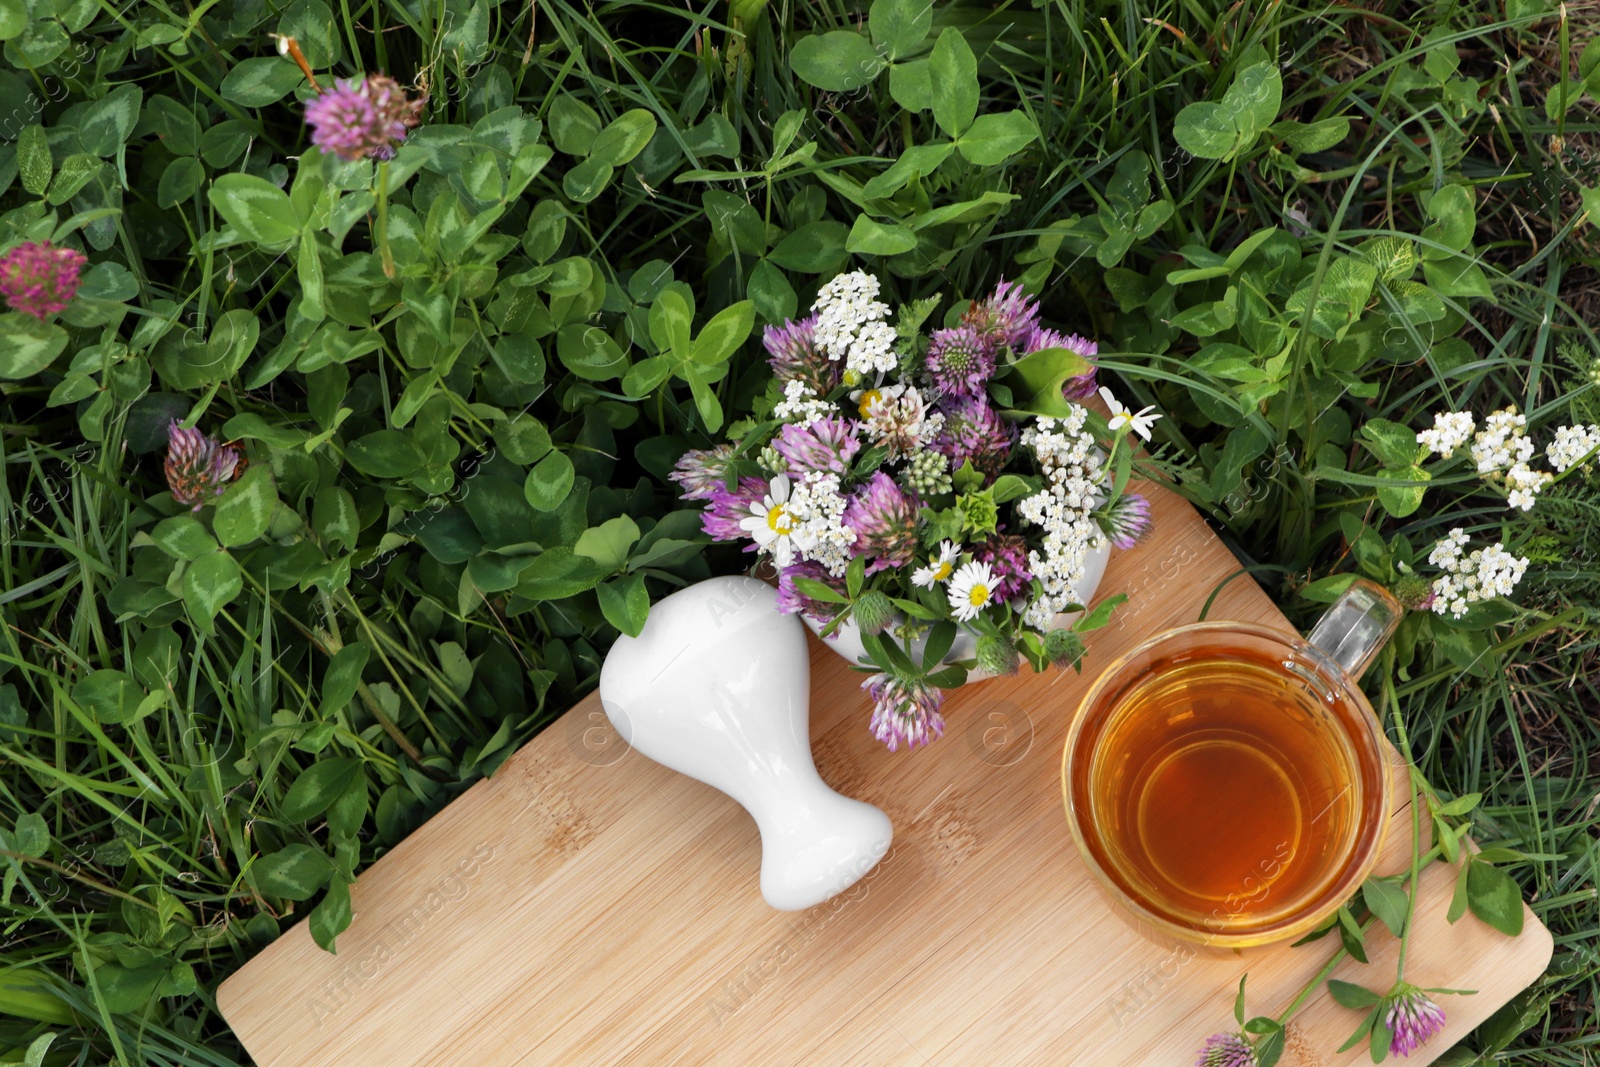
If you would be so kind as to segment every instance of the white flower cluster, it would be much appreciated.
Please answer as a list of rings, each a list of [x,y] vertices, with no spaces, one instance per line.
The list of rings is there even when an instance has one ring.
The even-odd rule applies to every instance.
[[[1510,468],[1505,475],[1508,491],[1508,507],[1528,511],[1533,507],[1538,493],[1547,485],[1553,481],[1554,475],[1547,472],[1536,471],[1524,463],[1519,462]]]
[[[780,420],[791,423],[808,424],[818,419],[838,414],[834,405],[820,399],[803,381],[791,379],[785,385],[785,399],[774,406],[773,415]]]
[[[1447,572],[1432,582],[1433,610],[1441,615],[1448,611],[1455,618],[1463,617],[1471,604],[1511,594],[1524,574],[1529,563],[1529,559],[1509,554],[1501,543],[1463,555],[1468,536],[1463,529],[1455,528],[1434,546],[1428,557],[1429,563],[1443,568]]]
[[[810,471],[792,488],[787,504],[788,514],[792,521],[791,537],[803,556],[822,565],[835,577],[844,575],[848,566],[851,546],[855,543],[855,532],[841,521],[847,503],[840,491],[840,477],[837,473]]]
[[[815,345],[832,361],[845,360],[847,372],[853,372],[860,377],[892,371],[899,364],[893,349],[897,334],[886,320],[890,310],[887,304],[877,300],[880,282],[873,276],[861,270],[838,275],[822,286],[812,307],[818,318],[813,333]]]
[[[1493,413],[1487,418],[1483,429],[1476,434],[1471,446],[1471,454],[1480,475],[1508,468],[1516,464],[1525,464],[1535,455],[1532,439],[1520,433],[1526,424],[1526,418],[1509,407]]]
[[[944,426],[944,415],[928,411],[920,391],[914,386],[902,382],[874,389],[859,390],[851,394],[851,399],[857,401],[865,429],[874,442],[885,447],[891,460],[906,458],[933,443]]]
[[[1424,446],[1444,458],[1450,458],[1454,453],[1474,433],[1475,423],[1471,412],[1441,412],[1435,415],[1434,428],[1416,433],[1417,444]]]
[[[1554,439],[1546,449],[1546,458],[1556,471],[1563,472],[1579,463],[1587,455],[1600,447],[1600,426],[1580,424],[1556,428]]]
[[[1085,574],[1087,552],[1101,545],[1105,536],[1090,514],[1096,503],[1100,461],[1091,436],[1082,432],[1087,417],[1080,407],[1066,419],[1039,418],[1022,433],[1021,442],[1032,449],[1046,480],[1045,489],[1018,502],[1018,514],[1045,531],[1041,549],[1029,551],[1029,568],[1044,586],[1042,596],[1025,608],[1024,623],[1043,633],[1050,629],[1054,616],[1076,600],[1076,591]]]

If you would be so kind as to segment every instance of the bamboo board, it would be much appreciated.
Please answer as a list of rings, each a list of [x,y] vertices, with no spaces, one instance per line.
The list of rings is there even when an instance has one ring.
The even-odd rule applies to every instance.
[[[220,986],[221,1012],[261,1067],[402,1067],[406,1065],[749,1064],[969,1065],[974,1064],[1190,1064],[1205,1036],[1232,1025],[1232,996],[1247,969],[1252,1013],[1276,1014],[1329,956],[1328,942],[1219,958],[1145,941],[1114,917],[1079,860],[1065,823],[1058,771],[1066,727],[1095,670],[1148,634],[1194,620],[1217,585],[1238,569],[1232,556],[1181,498],[1153,490],[1156,531],[1135,550],[1114,555],[1100,592],[1132,594],[1111,626],[1090,636],[1086,673],[1023,674],[963,688],[946,704],[946,737],[917,753],[889,753],[867,732],[868,700],[842,661],[812,638],[812,745],[821,775],[838,790],[884,808],[896,828],[890,853],[853,888],[805,913],[774,912],[758,893],[759,841],[755,823],[730,798],[633,753],[615,735],[592,694],[361,875],[353,890],[354,920],[333,956],[317,948],[302,921]],[[1452,874],[1437,864],[1425,873],[1407,977],[1419,985],[1478,989],[1476,996],[1446,998],[1449,1028],[1406,1063],[1426,1065],[1544,971],[1553,949],[1550,934],[1529,912],[1522,937],[1511,940],[1471,918],[1445,923]],[[1322,1067],[1367,1062],[1365,1050],[1334,1054],[1358,1018],[1321,991],[1293,1021],[1283,1067]],[[1239,576],[1221,589],[1209,617],[1289,625],[1251,579]],[[1382,988],[1392,979],[1395,943],[1383,932],[1370,938],[1371,966],[1344,963],[1335,976]],[[1382,871],[1408,866],[1409,806],[1394,811]]]

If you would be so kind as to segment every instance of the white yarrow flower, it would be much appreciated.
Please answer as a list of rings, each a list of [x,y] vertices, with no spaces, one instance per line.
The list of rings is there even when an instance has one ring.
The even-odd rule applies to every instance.
[[[1428,556],[1430,563],[1443,568],[1447,572],[1432,582],[1433,603],[1431,609],[1440,614],[1448,613],[1457,618],[1464,616],[1472,604],[1512,594],[1531,561],[1511,554],[1500,543],[1462,555],[1468,537],[1462,529],[1456,528],[1436,544]]]
[[[1535,471],[1525,463],[1519,462],[1506,471],[1506,480],[1509,491],[1508,504],[1510,508],[1526,511],[1533,507],[1538,493],[1553,480],[1554,476],[1547,472]]]
[[[1433,429],[1417,432],[1416,442],[1444,458],[1448,458],[1473,435],[1475,422],[1470,412],[1441,412],[1436,414]]]
[[[951,578],[946,590],[953,616],[960,621],[968,621],[977,617],[992,600],[996,583],[990,565],[986,562],[974,561],[963,565]]]
[[[927,565],[915,571],[912,577],[913,584],[919,587],[929,588],[950,578],[954,572],[954,565],[961,552],[960,546],[946,539],[940,545],[935,555],[930,558]]]
[[[1547,446],[1546,457],[1551,465],[1557,472],[1563,472],[1583,461],[1591,453],[1600,448],[1600,426],[1578,424],[1556,428],[1554,440]]]
[[[848,503],[840,491],[840,475],[831,472],[808,471],[794,488],[788,502],[788,511],[793,521],[792,537],[801,555],[822,565],[836,578],[845,574],[856,537],[854,530],[843,523],[842,516]]]
[[[1478,431],[1471,446],[1471,454],[1480,475],[1506,469],[1518,463],[1526,464],[1533,456],[1534,448],[1532,439],[1520,433],[1527,423],[1524,415],[1518,414],[1513,406],[1489,414],[1482,430]]]
[[[785,398],[773,408],[773,416],[788,423],[808,424],[818,419],[830,417],[838,414],[835,406],[822,399],[802,381],[793,379],[785,384]]]
[[[1110,410],[1109,428],[1115,432],[1127,427],[1144,440],[1149,441],[1151,437],[1151,430],[1155,421],[1163,416],[1152,406],[1148,406],[1135,413],[1121,403],[1108,388],[1101,386],[1098,391]]]
[[[814,344],[832,361],[845,360],[847,373],[861,377],[894,369],[899,363],[892,349],[896,338],[894,329],[885,321],[890,311],[888,305],[875,299],[879,291],[879,281],[862,270],[838,275],[822,286],[812,307],[818,318],[813,332]]]

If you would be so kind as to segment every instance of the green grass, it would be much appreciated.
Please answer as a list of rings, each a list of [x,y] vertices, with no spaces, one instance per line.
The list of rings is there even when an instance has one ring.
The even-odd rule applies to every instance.
[[[1441,795],[1482,792],[1472,836],[1527,855],[1507,867],[1558,945],[1549,973],[1469,1039],[1454,1063],[1590,1064],[1599,1056],[1600,698],[1600,499],[1592,476],[1566,479],[1524,517],[1459,469],[1431,484],[1418,511],[1390,518],[1371,489],[1329,475],[1367,464],[1350,431],[1373,417],[1421,428],[1437,410],[1520,407],[1541,444],[1557,424],[1600,421],[1600,348],[1588,319],[1600,306],[1594,230],[1580,219],[1580,187],[1600,182],[1600,105],[1576,80],[1596,15],[1498,3],[1056,3],[937,5],[934,27],[959,26],[979,58],[984,110],[1024,109],[1041,139],[1002,165],[941,167],[901,209],[909,216],[994,191],[1016,194],[1008,209],[954,229],[887,270],[898,298],[968,296],[1031,267],[1044,279],[1045,319],[1100,339],[1105,380],[1164,411],[1159,450],[1236,554],[1297,623],[1317,613],[1300,589],[1352,564],[1341,515],[1422,549],[1455,525],[1534,559],[1509,619],[1456,659],[1426,638],[1369,692],[1393,686],[1418,764]],[[215,1010],[215,986],[321,899],[260,877],[260,858],[306,844],[338,882],[381,855],[591,688],[614,630],[589,594],[521,603],[459,597],[460,563],[442,563],[409,536],[427,493],[370,478],[354,488],[363,529],[334,553],[354,562],[349,584],[275,581],[262,554],[245,566],[245,590],[205,631],[161,601],[171,562],[147,542],[156,521],[175,512],[161,477],[156,427],[195,411],[211,429],[245,412],[311,426],[327,379],[293,370],[255,389],[240,375],[153,406],[140,381],[52,405],[66,355],[46,375],[4,383],[0,404],[0,829],[5,829],[0,941],[0,1062],[54,1029],[53,1063],[243,1064],[249,1061]],[[858,24],[861,4],[784,3],[754,10],[736,56],[725,5],[539,3],[531,55],[529,5],[490,6],[481,46],[445,38],[469,6],[445,1],[341,0],[330,7],[344,75],[366,67],[432,87],[428,124],[470,123],[506,103],[547,118],[558,97],[583,99],[607,122],[635,107],[652,112],[664,133],[595,203],[573,205],[562,247],[620,286],[647,261],[666,260],[709,310],[745,297],[751,263],[701,197],[708,190],[746,194],[762,226],[789,232],[811,217],[855,218],[844,192],[938,130],[890,102],[884,78],[856,94],[822,94],[793,75],[787,56],[800,34]],[[1372,237],[1425,232],[1418,195],[1463,179],[1477,189],[1475,252],[1495,299],[1456,300],[1444,321],[1465,348],[1425,343],[1359,367],[1373,395],[1324,394],[1320,348],[1296,343],[1277,398],[1240,414],[1262,441],[1224,493],[1227,433],[1192,396],[1233,387],[1193,368],[1194,338],[1162,334],[1145,311],[1122,312],[1100,264],[1060,227],[1103,206],[1118,163],[1141,150],[1153,162],[1151,198],[1172,203],[1173,217],[1121,264],[1147,274],[1192,244],[1226,252],[1262,226],[1300,227],[1308,254],[1331,260]],[[279,8],[251,0],[178,8],[84,2],[63,15],[99,58],[64,80],[59,64],[0,63],[36,94],[67,86],[33,121],[68,129],[71,105],[127,81],[201,112],[203,129],[230,118],[258,125],[247,156],[205,171],[292,169],[307,144],[293,97],[256,109],[222,97],[221,77],[242,58],[270,55]],[[280,343],[297,276],[289,260],[250,250],[192,251],[216,219],[203,192],[161,207],[158,180],[175,155],[152,126],[128,141],[123,209],[95,255],[125,264],[139,290],[111,335],[129,344],[141,322],[195,323],[237,307],[263,322],[259,354]],[[484,403],[531,406],[591,486],[576,529],[625,513],[661,518],[676,506],[656,454],[706,441],[687,390],[664,388],[638,403],[570,378],[551,353],[544,385],[508,384],[478,368],[451,387]],[[1184,158],[1171,132],[1183,106],[1215,97],[1258,48],[1281,64],[1285,118],[1349,117],[1350,135],[1293,161],[1261,147],[1232,164]],[[391,346],[353,362],[342,389],[366,430],[383,426],[410,377]],[[295,814],[288,789],[311,767],[337,758],[360,768],[343,833]],[[132,722],[98,722],[79,686],[97,670],[124,670],[165,699]],[[283,488],[333,476],[344,453],[330,445],[311,456],[252,442]],[[771,177],[717,178],[763,167],[786,111],[799,111],[815,155]],[[732,419],[760,392],[764,367],[752,342],[717,389]],[[497,228],[520,241],[535,202],[562,201],[564,159],[544,170]],[[650,576],[651,595],[745,562],[721,547]],[[464,455],[485,454],[495,433],[461,404],[447,422]],[[328,699],[330,663],[354,643],[368,652],[341,701]],[[12,241],[29,196],[13,181],[0,196],[0,243]],[[183,43],[123,47],[158,24],[177,27]],[[312,494],[281,489],[287,510],[312,520]],[[400,197],[435,196],[446,180],[425,175]],[[485,469],[520,483],[523,468],[501,455]],[[593,418],[596,389],[629,416]],[[74,329],[72,353],[103,340],[94,326]],[[285,525],[281,539],[336,543]],[[706,138],[726,123],[726,153]],[[817,277],[788,272],[801,294]]]

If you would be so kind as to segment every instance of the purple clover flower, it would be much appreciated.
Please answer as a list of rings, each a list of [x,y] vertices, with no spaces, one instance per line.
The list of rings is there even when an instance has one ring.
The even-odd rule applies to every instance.
[[[820,397],[825,397],[838,384],[841,364],[828,359],[815,345],[813,332],[818,318],[814,315],[797,321],[789,321],[780,326],[766,326],[763,332],[763,344],[769,355],[768,361],[778,381],[799,380]]]
[[[940,405],[945,418],[940,433],[931,446],[933,450],[949,457],[952,471],[960,468],[963,462],[970,459],[974,467],[984,474],[986,483],[992,482],[1003,470],[1010,457],[1017,436],[1016,429],[993,410],[984,396],[950,398]]]
[[[751,536],[740,524],[752,516],[751,506],[762,501],[768,491],[768,483],[758,477],[741,477],[735,490],[731,492],[721,485],[713,488],[702,516],[702,530],[716,541],[733,541],[747,539]],[[752,541],[745,551],[753,551],[758,546]]]
[[[1153,523],[1149,501],[1140,493],[1124,493],[1100,517],[1101,526],[1114,547],[1123,550],[1132,549],[1149,530]]]
[[[164,464],[165,475],[174,499],[196,511],[222,494],[226,488],[247,467],[247,461],[236,447],[222,443],[196,429],[182,429],[175,419],[169,421],[167,453]]]
[[[402,87],[391,78],[380,74],[366,76],[360,83],[347,79],[339,79],[334,86],[306,104],[304,121],[312,127],[311,142],[349,162],[366,158],[385,160],[393,158],[396,144],[405,140],[409,130],[420,122],[420,113],[425,101],[408,99]]]
[[[926,360],[926,369],[936,386],[946,395],[978,395],[982,393],[996,366],[995,348],[991,338],[971,325],[960,325],[953,328],[937,330],[932,335]]]
[[[9,308],[43,320],[65,310],[78,291],[81,271],[87,262],[85,255],[74,249],[55,246],[48,242],[29,242],[13,247],[0,258],[0,289]]]
[[[818,621],[828,621],[842,609],[841,605],[812,599],[795,587],[793,579],[799,577],[820,581],[842,594],[847,591],[842,580],[831,575],[823,565],[814,561],[802,560],[780,570],[777,587],[777,606],[780,613],[791,614],[802,613]]]
[[[920,505],[916,498],[902,490],[888,474],[877,470],[848,503],[841,518],[842,524],[855,532],[856,539],[852,551],[853,555],[870,557],[864,572],[869,575],[891,567],[900,567],[912,562],[916,547],[916,524]]]
[[[870,675],[860,687],[866,689],[875,704],[870,724],[873,735],[893,753],[903,744],[910,748],[916,748],[942,736],[945,724],[940,711],[944,697],[943,690],[927,686],[918,680],[904,681],[882,673]]]
[[[1424,993],[1415,987],[1403,982],[1390,995],[1384,1021],[1391,1037],[1390,1050],[1392,1055],[1407,1056],[1421,1047],[1444,1028],[1446,1020],[1445,1012]]]
[[[1038,324],[1039,314],[1038,302],[1027,294],[1019,283],[1007,282],[1002,279],[993,294],[984,300],[973,304],[962,317],[962,324],[971,326],[995,340],[1019,350]]]
[[[674,471],[667,476],[679,485],[683,499],[690,500],[710,499],[717,488],[725,489],[726,475],[734,444],[724,441],[710,449],[692,449],[685,452],[676,462]]]
[[[856,433],[857,424],[845,418],[822,418],[805,425],[786,424],[771,445],[790,465],[794,471],[825,471],[842,474],[862,445]]]
[[[1258,1061],[1253,1047],[1242,1032],[1225,1032],[1212,1035],[1201,1049],[1195,1067],[1257,1067]]]

